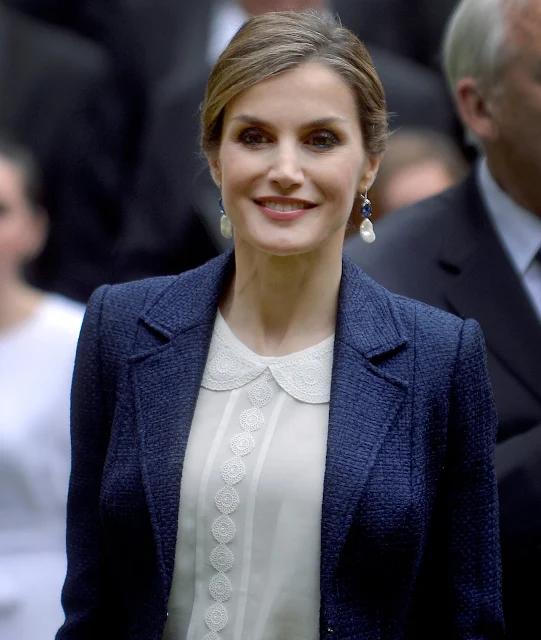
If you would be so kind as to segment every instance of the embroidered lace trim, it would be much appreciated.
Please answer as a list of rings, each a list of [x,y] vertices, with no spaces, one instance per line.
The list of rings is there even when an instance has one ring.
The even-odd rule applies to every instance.
[[[220,314],[218,314],[210,346],[209,354],[201,385],[208,389],[218,391],[230,390],[241,387],[256,379],[266,370],[270,372],[278,384],[290,395],[300,401],[313,404],[329,402],[333,360],[334,336],[330,337],[321,343],[303,351],[286,356],[273,358],[260,356],[241,343],[231,331]],[[267,402],[264,395],[270,387],[258,389],[257,385],[249,392],[264,394],[260,397],[249,397],[255,409],[262,406]],[[250,421],[255,425],[260,418],[253,408],[241,415],[241,420]]]
[[[229,517],[237,510],[241,500],[234,486],[242,481],[246,473],[246,468],[242,459],[254,450],[256,443],[251,433],[261,428],[265,423],[264,413],[260,410],[271,402],[274,393],[268,383],[271,375],[268,371],[249,389],[248,396],[253,407],[244,411],[239,418],[241,431],[233,436],[230,441],[230,449],[234,455],[221,466],[221,475],[225,485],[216,493],[215,504],[220,514],[214,521],[211,528],[212,535],[218,544],[211,553],[210,562],[216,573],[212,578],[209,585],[209,592],[214,602],[207,609],[205,615],[205,623],[210,632],[202,640],[220,640],[218,632],[224,629],[228,622],[228,612],[224,604],[231,598],[233,588],[227,574],[234,564],[234,555],[227,545],[235,538],[236,532],[235,522]]]

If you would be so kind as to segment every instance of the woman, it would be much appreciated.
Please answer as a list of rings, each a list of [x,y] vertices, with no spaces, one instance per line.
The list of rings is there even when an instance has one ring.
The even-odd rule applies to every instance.
[[[210,76],[202,113],[203,147],[222,196],[222,231],[235,234],[235,250],[183,275],[99,289],[91,299],[80,342],[73,391],[73,469],[68,506],[68,572],[63,595],[66,619],[57,640],[89,638],[274,640],[284,638],[417,639],[422,637],[496,639],[502,635],[496,489],[492,461],[496,422],[479,326],[393,295],[374,283],[341,255],[345,230],[353,208],[370,209],[365,195],[374,180],[387,133],[383,90],[365,48],[350,32],[312,11],[266,14],[247,21],[220,58]],[[374,240],[370,225],[362,225],[366,240]]]
[[[0,139],[0,637],[30,640],[49,640],[62,622],[62,610],[59,597],[66,570],[65,547],[65,510],[70,462],[69,439],[69,399],[76,345],[85,307],[58,296],[46,294],[27,286],[22,274],[24,264],[39,252],[46,233],[46,215],[39,207],[37,169],[30,154],[17,144]]]

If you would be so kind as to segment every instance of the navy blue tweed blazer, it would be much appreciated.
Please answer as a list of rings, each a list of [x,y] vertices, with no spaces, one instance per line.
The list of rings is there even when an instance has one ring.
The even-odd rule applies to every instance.
[[[497,495],[493,464],[496,418],[486,366],[483,338],[477,322],[457,317],[388,292],[344,258],[335,344],[321,530],[321,638],[340,640],[493,640],[504,637],[501,607]],[[90,301],[79,344],[72,395],[72,470],[68,503],[68,571],[62,597],[67,618],[56,640],[160,640],[165,624],[174,563],[181,475],[184,454],[222,288],[234,269],[234,255],[228,252],[192,272],[98,289]]]

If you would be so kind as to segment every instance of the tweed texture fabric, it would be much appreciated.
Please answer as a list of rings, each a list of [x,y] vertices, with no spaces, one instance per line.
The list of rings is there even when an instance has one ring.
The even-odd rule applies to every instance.
[[[321,530],[320,638],[347,640],[495,640],[503,637],[497,493],[493,465],[496,417],[487,371],[483,336],[476,321],[462,319],[386,291],[344,257],[335,340]],[[160,640],[165,623],[174,562],[183,457],[206,361],[220,295],[235,266],[231,251],[197,269],[180,275],[100,288],[90,300],[79,344],[72,394],[72,470],[68,508],[68,573],[62,597],[67,618],[56,640]]]

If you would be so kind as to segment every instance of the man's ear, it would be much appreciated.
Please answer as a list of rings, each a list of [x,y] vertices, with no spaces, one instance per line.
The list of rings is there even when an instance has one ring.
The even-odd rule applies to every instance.
[[[211,156],[207,156],[208,161],[211,174],[214,181],[218,188],[221,189],[222,179],[222,175],[220,163],[218,154],[214,154]]]
[[[498,129],[497,124],[493,116],[490,98],[487,96],[487,92],[482,90],[477,80],[469,76],[458,81],[455,88],[455,97],[459,114],[462,121],[467,128],[481,141],[492,141],[498,136]]]

